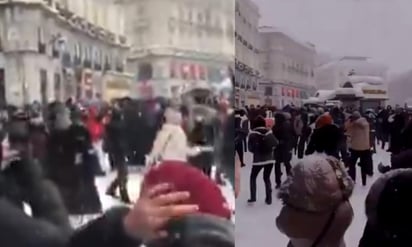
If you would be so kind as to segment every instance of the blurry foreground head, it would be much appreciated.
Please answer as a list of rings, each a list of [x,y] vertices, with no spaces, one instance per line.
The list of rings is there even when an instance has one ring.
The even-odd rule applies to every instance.
[[[365,206],[367,218],[367,227],[361,240],[362,246],[412,246],[412,240],[410,235],[412,231],[412,200],[409,199],[412,192],[412,169],[397,169],[389,172],[380,177],[372,186],[367,196]]]
[[[170,220],[165,229],[168,233],[168,237],[148,243],[147,246],[152,247],[234,247],[234,225],[230,220],[231,212],[223,195],[218,186],[198,169],[184,162],[168,161],[150,169],[144,178],[142,189],[148,189],[155,185],[163,183],[167,183],[171,184],[175,191],[187,191],[191,194],[189,200],[181,203],[184,204],[195,204],[199,206],[199,213]]]
[[[354,111],[351,116],[352,117],[350,117],[352,121],[354,121],[362,117],[361,116],[361,115],[359,111]]]
[[[148,188],[161,183],[168,183],[172,185],[176,191],[188,191],[191,195],[190,200],[182,203],[191,204],[198,204],[200,213],[214,215],[223,218],[230,219],[231,215],[231,211],[218,185],[197,168],[184,162],[176,161],[166,161],[158,166],[151,168],[145,176],[143,183],[143,188]]]
[[[331,222],[327,230],[322,239],[322,246],[345,246],[343,240],[345,232],[352,222],[353,214],[353,210],[348,199],[352,194],[354,183],[346,172],[344,168],[337,159],[317,154],[312,154],[299,161],[297,165],[292,168],[292,173],[281,186],[278,196],[282,201],[284,205],[276,221],[278,229],[289,237],[293,246],[297,246],[298,241],[297,238],[304,239],[310,243],[316,242],[320,232],[329,218]]]

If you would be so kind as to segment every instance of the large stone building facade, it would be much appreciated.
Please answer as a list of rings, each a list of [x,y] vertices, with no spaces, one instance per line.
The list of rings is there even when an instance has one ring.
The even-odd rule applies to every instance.
[[[63,100],[69,97],[73,97],[90,99],[102,96],[105,89],[104,76],[111,71],[124,72],[128,48],[125,37],[98,26],[92,23],[55,1],[9,1],[0,5],[0,102],[19,105],[35,101],[46,103],[56,99]],[[117,86],[126,88],[131,86],[124,82]]]
[[[65,8],[69,10],[88,21],[113,33],[117,34],[124,35],[125,31],[125,15],[123,6],[115,0],[50,0],[50,2],[55,2],[55,5],[59,5],[63,8]]]
[[[260,57],[263,79],[258,90],[264,95],[263,104],[272,105],[278,107],[282,107],[286,105],[301,105],[304,99],[316,91],[315,86],[315,74],[314,70],[316,65],[316,50],[314,45],[306,42],[302,42],[281,30],[273,27],[259,27],[261,38],[261,50]]]
[[[235,104],[239,106],[248,105],[259,105],[261,98],[258,89],[257,91],[260,78],[260,60],[259,62],[260,38],[258,28],[260,17],[258,6],[250,0],[236,0],[235,13],[236,30],[235,35],[236,42],[235,75]]]
[[[131,44],[131,51],[128,58],[128,72],[135,75],[136,87],[133,91],[138,97],[142,87],[152,87],[153,96],[169,97],[176,88],[188,83],[214,81],[221,81],[226,73],[228,64],[233,61],[234,53],[234,0],[223,1],[219,0],[134,0],[122,0],[121,3],[125,10],[126,18],[126,32]]]

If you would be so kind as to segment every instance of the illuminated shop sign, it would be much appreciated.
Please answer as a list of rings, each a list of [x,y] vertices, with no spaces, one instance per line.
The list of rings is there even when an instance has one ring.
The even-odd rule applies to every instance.
[[[372,95],[381,94],[385,94],[387,93],[386,90],[376,89],[363,89],[363,93],[366,94],[374,94]]]

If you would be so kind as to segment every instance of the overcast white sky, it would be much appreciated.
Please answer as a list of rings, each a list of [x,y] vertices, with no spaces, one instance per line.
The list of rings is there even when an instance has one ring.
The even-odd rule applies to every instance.
[[[412,0],[253,0],[260,8],[262,25],[271,25],[285,29],[301,39],[315,44],[318,50],[327,52],[337,55],[354,55],[369,56],[381,61],[390,66],[392,72],[398,72],[412,68]]]

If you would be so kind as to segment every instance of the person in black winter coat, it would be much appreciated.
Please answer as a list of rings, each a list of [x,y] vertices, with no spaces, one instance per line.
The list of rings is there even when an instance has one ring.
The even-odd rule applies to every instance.
[[[402,134],[402,130],[404,129],[406,122],[406,120],[402,111],[403,110],[399,108],[395,110],[395,114],[394,114],[389,117],[390,131],[390,144],[389,151],[394,155],[398,154],[401,151],[402,147],[402,141],[403,139]]]
[[[272,170],[274,161],[273,158],[273,150],[277,147],[278,142],[271,130],[266,128],[265,120],[262,116],[258,116],[254,122],[256,127],[250,132],[248,146],[250,151],[253,155],[253,163],[252,170],[250,176],[250,198],[247,202],[251,203],[256,201],[256,179],[261,170],[263,169],[263,178],[265,185],[266,197],[265,201],[268,205],[272,203],[272,187],[270,179],[270,175]]]
[[[108,152],[110,161],[117,170],[117,174],[116,178],[112,182],[107,190],[107,194],[111,196],[115,197],[117,188],[119,188],[120,196],[121,200],[127,204],[131,203],[131,202],[127,188],[128,170],[126,160],[125,126],[122,114],[118,109],[113,109],[111,119],[109,123],[106,127],[106,138],[105,140],[107,152]]]
[[[79,112],[71,114],[75,119],[71,121],[67,111],[59,113],[56,119],[55,128],[51,132],[50,138],[48,142],[48,165],[50,178],[57,186],[62,196],[69,214],[73,215],[96,214],[100,213],[102,209],[97,189],[94,182],[97,168],[98,166],[96,157],[93,153],[89,132],[81,122]]]
[[[281,178],[282,174],[281,169],[282,162],[285,166],[287,175],[290,175],[291,165],[290,163],[292,158],[293,138],[294,133],[293,128],[290,122],[286,118],[285,113],[281,112],[275,114],[275,124],[272,129],[273,134],[279,142],[279,145],[274,149],[275,169],[275,176],[276,188],[279,188],[281,184]]]
[[[244,161],[244,152],[247,150],[244,150],[244,144],[248,134],[247,120],[242,119],[242,114],[243,110],[239,110],[235,111],[235,149],[237,154],[238,154],[241,165],[243,167],[245,166]]]

